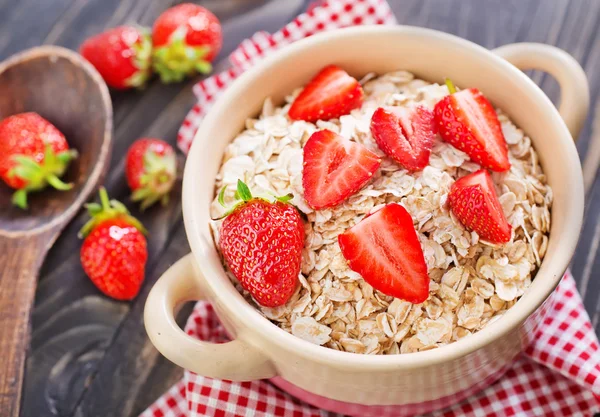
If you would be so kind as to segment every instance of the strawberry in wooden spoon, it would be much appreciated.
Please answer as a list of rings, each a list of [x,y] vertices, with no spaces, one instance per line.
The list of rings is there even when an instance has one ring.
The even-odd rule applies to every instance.
[[[435,127],[433,113],[423,106],[419,106],[411,110],[403,108],[378,108],[373,115],[371,121],[371,132],[379,148],[400,165],[410,171],[416,171],[424,169],[428,164],[435,136]]]
[[[334,206],[342,202],[359,190],[370,180],[380,165],[381,161],[377,155],[362,145],[351,141],[329,130],[321,130],[313,134],[306,143],[303,150],[304,164],[302,177],[305,198],[310,206],[315,210]]]
[[[468,154],[472,161],[479,163],[482,167],[499,172],[507,171],[510,167],[507,145],[496,113],[492,105],[478,89],[473,88],[457,92],[450,79],[445,81],[451,94],[445,97],[437,103],[434,110],[435,120],[441,137],[458,149]]]
[[[324,68],[307,84],[303,90],[297,97],[287,113],[292,120],[302,120],[312,122],[337,118],[348,113],[352,110],[358,108],[362,105],[364,93],[360,84],[357,80],[340,68],[334,65],[331,65]]]
[[[412,303],[422,303],[428,298],[430,281],[423,252],[410,215],[400,204],[391,203],[363,220],[355,226],[338,236],[338,241],[343,255],[352,270],[356,271],[374,288],[387,295],[403,299]]]
[[[481,239],[495,243],[507,243],[511,237],[511,226],[506,219],[495,191],[491,176],[487,171],[482,169],[459,179],[452,186],[448,198],[449,205],[453,213],[465,227],[478,233]]]
[[[64,135],[51,123],[36,113],[30,112],[13,115],[0,122],[0,178],[9,186],[17,190],[13,195],[12,200],[13,204],[23,209],[27,208],[27,196],[29,192],[41,190],[49,185],[58,190],[63,191],[71,189],[73,185],[65,183],[59,179],[65,172],[70,162],[77,156],[77,152],[69,147]]]

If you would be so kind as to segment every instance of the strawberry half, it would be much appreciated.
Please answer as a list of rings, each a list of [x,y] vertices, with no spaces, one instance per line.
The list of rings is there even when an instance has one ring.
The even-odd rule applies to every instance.
[[[328,207],[332,207],[342,202],[359,190],[369,181],[380,165],[381,161],[377,155],[362,145],[351,141],[329,130],[323,130],[313,133],[305,145],[303,151],[303,180],[304,196],[310,206],[316,210]]]
[[[310,122],[314,122],[318,120],[327,120],[339,117],[348,113],[352,110],[358,108],[362,105],[364,93],[360,84],[357,80],[340,68],[334,65],[330,65],[322,69],[305,87],[295,100],[289,109],[288,114],[292,120],[302,120]]]
[[[505,243],[511,240],[511,227],[505,216],[495,191],[491,176],[486,170],[482,169],[458,179],[452,186],[448,198],[449,205],[453,213],[466,228],[477,232],[481,239],[495,243]]]
[[[374,288],[387,295],[402,299],[416,304],[424,302],[429,296],[429,279],[427,267],[422,249],[413,224],[413,220],[405,208],[398,204],[392,202],[366,218],[342,234],[337,237],[341,250],[351,269],[357,272]]]
[[[371,132],[379,148],[400,165],[410,171],[423,170],[428,164],[435,136],[435,127],[433,113],[421,105],[412,110],[401,108],[378,108],[374,113],[371,120]]]
[[[490,170],[500,172],[507,171],[510,167],[507,145],[496,112],[491,104],[478,89],[473,88],[457,92],[450,79],[445,81],[451,94],[445,97],[437,103],[434,110],[435,122],[438,127],[438,131],[443,139],[458,149],[468,154],[473,161]]]
[[[242,201],[232,209],[223,222],[220,231],[219,246],[229,268],[241,284],[261,306],[272,307],[284,305],[294,293],[298,284],[305,234],[303,222],[296,208],[287,202],[293,197],[290,195],[278,198],[274,203],[261,198],[254,198],[246,185],[242,181],[238,181],[237,195]],[[224,187],[219,194],[219,201],[223,204]]]

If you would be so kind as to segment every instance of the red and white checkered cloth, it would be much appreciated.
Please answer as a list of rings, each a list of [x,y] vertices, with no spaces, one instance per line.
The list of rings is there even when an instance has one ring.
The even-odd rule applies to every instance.
[[[532,339],[533,343],[516,361],[512,367],[501,379],[478,394],[449,408],[431,413],[430,417],[480,416],[493,417],[516,416],[591,416],[600,410],[600,359],[599,344],[572,277],[568,272],[557,288],[549,314]],[[317,2],[308,10],[276,33],[258,32],[250,39],[244,41],[230,56],[231,68],[199,82],[194,88],[198,101],[186,118],[178,134],[178,145],[186,154],[197,129],[208,109],[222,91],[240,74],[266,55],[294,41],[324,30],[359,24],[395,24],[395,19],[386,0],[329,0]],[[257,416],[296,417],[335,416],[303,403],[279,389],[267,380],[238,383],[208,378],[186,371],[183,379],[148,408],[140,417]],[[209,303],[198,302],[186,325],[186,333],[203,340],[217,342],[226,340],[225,332]]]
[[[556,290],[555,300],[544,322],[533,337],[535,341],[515,362],[511,369],[498,381],[478,394],[449,408],[428,414],[429,417],[503,417],[507,416],[586,417],[600,411],[600,355],[598,342],[571,275],[567,272]],[[334,417],[338,416],[302,403],[276,387],[267,380],[247,382],[235,382],[212,379],[186,371],[184,378],[147,409],[140,417],[256,416],[261,417]],[[186,325],[186,333],[205,341],[221,342],[226,340],[225,332],[210,304],[200,301],[196,306]]]

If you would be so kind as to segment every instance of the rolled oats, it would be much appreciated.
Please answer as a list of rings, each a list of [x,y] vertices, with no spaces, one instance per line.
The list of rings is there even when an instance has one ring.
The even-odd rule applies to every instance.
[[[314,123],[289,120],[286,112],[300,89],[293,92],[282,107],[275,107],[270,99],[265,100],[260,117],[246,121],[246,128],[227,146],[221,167],[216,179],[216,192],[226,185],[225,202],[233,202],[236,181],[241,178],[257,193],[294,194],[292,202],[306,217],[305,227],[306,237],[298,289],[286,305],[277,308],[255,307],[267,318],[284,330],[312,343],[333,349],[362,354],[399,354],[434,349],[470,335],[500,318],[527,289],[547,249],[553,196],[530,139],[499,110],[498,115],[509,150],[511,169],[505,173],[493,173],[493,178],[502,208],[513,229],[511,241],[501,246],[480,240],[477,233],[467,231],[446,207],[447,196],[455,180],[480,168],[467,154],[436,137],[428,166],[420,172],[409,172],[401,168],[379,150],[371,135],[370,120],[374,111],[381,105],[413,107],[418,104],[431,108],[449,92],[446,87],[416,79],[407,71],[397,71],[379,76],[370,73],[361,80],[365,93],[364,105],[339,119]],[[385,295],[375,290],[357,273],[349,269],[337,242],[338,235],[356,224],[365,216],[392,202],[402,204],[412,216],[429,270],[431,295],[424,303],[417,305]],[[382,157],[381,167],[368,185],[337,207],[316,211],[310,208],[303,197],[302,178],[303,146],[312,133],[324,127],[362,144]],[[225,212],[215,199],[210,210],[214,219],[222,216]],[[214,238],[218,242],[220,221],[210,223]],[[250,302],[254,302],[232,277],[232,281]]]

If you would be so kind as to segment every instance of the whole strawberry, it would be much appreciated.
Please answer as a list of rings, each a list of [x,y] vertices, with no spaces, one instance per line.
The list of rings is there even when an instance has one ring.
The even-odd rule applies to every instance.
[[[140,222],[130,215],[126,207],[121,203],[115,200],[109,200],[106,190],[103,186],[99,191],[101,204],[91,203],[86,205],[91,218],[80,231],[80,237],[86,238],[81,248],[80,257],[81,263],[85,272],[98,289],[108,296],[118,300],[130,300],[137,295],[143,282],[147,257],[147,244],[144,236],[145,230]]]
[[[165,205],[168,201],[168,195],[173,186],[177,175],[176,156],[172,147],[163,140],[151,138],[143,138],[134,142],[129,148],[126,159],[126,176],[128,184],[133,193],[132,198],[133,201],[141,201],[141,209],[143,210],[160,200]]]
[[[222,33],[220,23],[216,16],[202,6],[190,3],[183,3],[166,10],[160,15],[153,25],[152,40],[154,48],[153,57],[153,68],[160,76],[164,83],[177,82],[197,72],[204,73],[209,73],[212,69],[211,63],[218,54],[222,45]]]
[[[220,231],[219,246],[227,264],[244,289],[248,291],[261,306],[274,307],[284,305],[293,294],[298,284],[305,234],[302,220],[296,208],[287,202],[292,196],[285,196],[273,202],[260,198],[253,198],[247,186],[238,180],[237,194],[242,200],[223,221]],[[222,204],[223,188],[219,198]]]
[[[58,190],[68,190],[72,188],[72,184],[66,184],[58,178],[64,174],[71,160],[77,156],[76,151],[70,149],[65,137],[56,127],[36,113],[29,112],[14,115],[0,121],[0,177],[9,186],[17,190],[13,195],[12,203],[23,209],[27,209],[27,192],[44,189],[48,184]]]
[[[80,48],[81,55],[89,61],[98,71],[109,86],[118,89],[125,89],[143,86],[151,75],[151,59],[152,47],[148,29],[134,26],[120,26],[94,36],[86,40]]]

